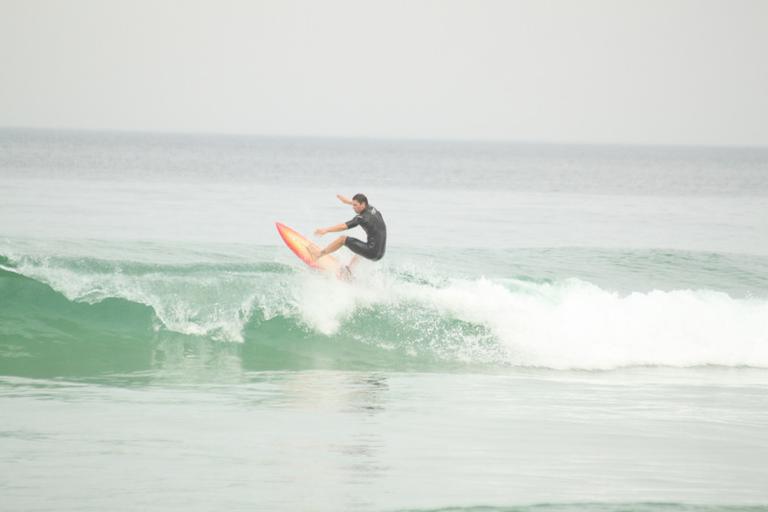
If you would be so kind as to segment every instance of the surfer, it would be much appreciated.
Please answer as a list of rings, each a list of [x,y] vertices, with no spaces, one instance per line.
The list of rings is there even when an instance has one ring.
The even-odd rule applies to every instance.
[[[322,236],[330,232],[341,232],[359,226],[363,228],[367,235],[367,242],[348,236],[340,236],[321,251],[312,245],[307,248],[314,259],[330,254],[345,246],[349,248],[356,256],[351,260],[347,270],[357,262],[357,255],[374,261],[380,260],[384,256],[386,245],[386,225],[380,212],[368,203],[368,199],[364,194],[358,193],[351,200],[344,196],[337,195],[338,199],[345,204],[351,205],[356,213],[355,217],[348,222],[325,228],[319,228],[315,231],[315,235]]]

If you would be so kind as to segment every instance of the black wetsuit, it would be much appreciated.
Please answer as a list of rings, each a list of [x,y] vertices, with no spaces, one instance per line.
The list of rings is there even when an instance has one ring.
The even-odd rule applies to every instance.
[[[367,235],[367,242],[363,242],[357,238],[347,237],[344,245],[349,248],[352,252],[364,257],[375,261],[380,259],[384,256],[386,245],[386,225],[380,212],[372,206],[368,205],[362,212],[346,223],[348,229],[352,228],[356,226],[361,226],[365,231]]]

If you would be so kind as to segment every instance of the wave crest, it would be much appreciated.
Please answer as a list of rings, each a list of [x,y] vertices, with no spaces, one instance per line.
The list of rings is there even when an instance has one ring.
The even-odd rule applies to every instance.
[[[0,297],[7,304],[14,299],[14,322],[5,322],[6,340],[35,324],[47,324],[40,309],[41,294],[79,330],[109,331],[111,323],[99,322],[73,305],[87,307],[118,299],[120,303],[111,307],[135,313],[135,305],[148,306],[153,317],[149,331],[145,322],[130,335],[145,339],[160,331],[213,339],[280,348],[281,344],[300,352],[295,343],[324,343],[331,347],[328,357],[336,358],[339,366],[373,352],[390,366],[408,366],[410,358],[475,365],[544,367],[558,369],[606,369],[639,365],[683,367],[705,365],[768,367],[768,299],[734,298],[725,293],[709,290],[659,290],[620,294],[574,278],[550,283],[516,279],[456,279],[424,273],[414,275],[384,269],[362,274],[352,284],[268,262],[253,265],[137,266],[122,262],[96,262],[24,258],[14,261],[4,260],[1,278],[5,283],[16,273],[49,286],[48,292],[37,287],[35,294]],[[119,312],[111,321],[116,329],[121,320]],[[60,294],[66,298],[66,305],[53,299]]]

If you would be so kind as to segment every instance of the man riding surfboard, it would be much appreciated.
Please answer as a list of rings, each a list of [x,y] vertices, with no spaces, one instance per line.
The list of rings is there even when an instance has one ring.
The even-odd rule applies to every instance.
[[[326,228],[319,228],[315,231],[315,235],[322,236],[330,232],[341,232],[359,226],[365,230],[367,237],[366,243],[353,237],[343,235],[339,237],[322,250],[312,246],[307,247],[310,253],[315,260],[321,257],[334,252],[344,246],[348,247],[356,255],[350,262],[348,269],[356,263],[358,255],[373,261],[378,261],[384,256],[386,245],[386,225],[380,212],[368,203],[368,199],[364,194],[358,193],[351,200],[344,196],[337,195],[338,199],[343,203],[351,205],[356,214],[350,221]]]

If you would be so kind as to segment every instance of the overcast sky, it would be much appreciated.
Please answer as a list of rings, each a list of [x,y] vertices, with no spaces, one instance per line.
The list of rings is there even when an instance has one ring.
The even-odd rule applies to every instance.
[[[403,1],[75,0],[0,0],[0,126],[368,137],[502,139],[529,141],[768,145],[768,1],[483,1]]]

